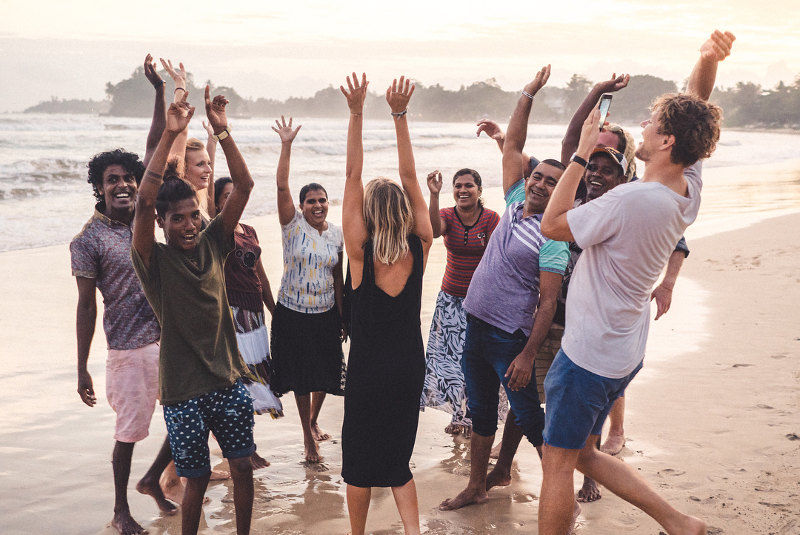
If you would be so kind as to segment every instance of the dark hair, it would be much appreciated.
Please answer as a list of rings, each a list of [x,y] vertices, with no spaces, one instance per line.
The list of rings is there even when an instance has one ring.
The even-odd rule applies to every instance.
[[[304,203],[306,196],[310,191],[317,191],[321,190],[325,193],[326,197],[328,196],[327,192],[323,186],[317,183],[309,183],[301,188],[299,196],[300,205]]]
[[[189,183],[177,178],[168,178],[159,188],[155,204],[156,212],[159,217],[164,218],[168,209],[171,204],[185,199],[196,198],[196,192]]]
[[[121,148],[118,148],[112,151],[103,152],[95,155],[87,164],[88,170],[88,178],[87,182],[91,184],[93,188],[94,195],[99,202],[103,201],[104,197],[100,190],[103,184],[103,174],[108,167],[112,165],[120,165],[128,172],[134,175],[138,185],[141,182],[145,169],[137,154],[128,152]]]
[[[469,168],[463,168],[456,172],[452,180],[453,185],[455,185],[456,180],[461,176],[465,175],[469,175],[473,178],[476,185],[480,188],[482,188],[482,181],[481,177],[477,171]]]
[[[557,168],[561,170],[565,170],[566,168],[560,161],[553,159],[546,159],[539,162],[541,163],[549,165]]]
[[[651,109],[657,112],[659,130],[658,134],[675,136],[675,141],[670,154],[670,159],[672,163],[689,166],[701,159],[708,158],[714,151],[720,136],[721,108],[696,97],[685,94],[668,94],[660,96],[653,104]]]
[[[222,177],[214,180],[214,197],[215,207],[218,207],[220,197],[224,188],[227,184],[232,183],[232,179],[229,177]]]

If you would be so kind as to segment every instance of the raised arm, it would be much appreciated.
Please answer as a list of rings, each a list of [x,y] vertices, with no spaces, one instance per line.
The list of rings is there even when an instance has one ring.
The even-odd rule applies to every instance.
[[[210,124],[202,120],[202,124],[207,133],[207,140],[206,149],[209,156],[209,164],[211,168],[211,172],[208,178],[206,190],[207,198],[207,210],[209,217],[213,219],[217,214],[216,210],[214,185],[215,183],[215,155],[217,144],[217,139]],[[229,131],[232,127],[228,125]]]
[[[522,161],[522,153],[527,135],[527,124],[535,94],[546,84],[550,74],[551,66],[547,65],[541,69],[530,83],[525,86],[519,97],[518,102],[509,122],[503,149],[503,190],[505,194],[511,186],[524,176],[524,169]]]
[[[284,116],[281,116],[281,121],[276,120],[277,129],[274,125],[272,128],[279,136],[281,140],[281,149],[276,176],[277,184],[277,198],[279,219],[280,225],[286,225],[291,222],[294,217],[296,210],[290,191],[289,182],[291,151],[292,144],[296,136],[302,125],[298,125],[297,129],[292,129],[292,120],[291,116],[287,125]]]
[[[733,43],[736,38],[731,32],[715,30],[707,41],[700,47],[700,56],[690,75],[687,86],[687,92],[704,100],[708,100],[714,88],[718,64],[730,55]]]
[[[386,99],[391,109],[391,113],[395,124],[399,163],[399,173],[402,185],[409,198],[414,216],[414,226],[412,230],[422,241],[425,260],[433,239],[433,233],[428,214],[428,208],[426,204],[417,178],[413,153],[408,126],[407,115],[408,102],[413,94],[415,86],[410,84],[409,80],[401,76],[399,80],[395,79],[386,92]]]
[[[570,242],[574,240],[567,219],[567,212],[572,209],[577,189],[584,173],[584,167],[576,162],[570,162],[555,188],[544,212],[541,223],[541,231],[547,237],[554,240]],[[599,106],[595,106],[594,110],[590,113],[584,122],[576,154],[585,161],[589,160],[592,151],[596,145],[599,134],[598,126],[600,118]]]
[[[478,127],[476,133],[478,138],[483,131],[489,137],[495,140],[502,155],[505,139],[505,134],[497,123],[488,119],[483,119],[477,122]],[[532,171],[530,160],[530,156],[523,151],[522,154],[523,176],[528,177]]]
[[[218,140],[225,155],[232,182],[233,188],[221,212],[223,231],[226,235],[232,235],[239,221],[249,199],[254,183],[243,157],[229,131],[226,113],[226,107],[229,102],[223,95],[217,95],[211,100],[210,95],[210,87],[206,85],[204,98],[207,118]]]
[[[138,191],[134,220],[132,244],[148,269],[152,250],[155,239],[155,203],[159,188],[163,181],[163,175],[171,147],[179,133],[186,129],[194,112],[194,108],[190,106],[186,100],[186,93],[184,93],[182,101],[170,104],[166,117],[165,129],[150,161]]]
[[[363,117],[363,109],[369,83],[364,72],[360,82],[354,71],[351,78],[347,77],[348,90],[341,86],[339,87],[346,99],[350,114],[347,139],[346,178],[342,207],[342,226],[346,250],[351,267],[351,273],[356,287],[360,284],[361,268],[363,260],[363,245],[367,239],[367,232],[363,214],[363,199],[364,195],[362,181],[363,159],[363,141],[362,137]]]
[[[447,229],[446,221],[442,220],[439,213],[439,196],[443,183],[441,172],[436,170],[427,175],[427,183],[430,194],[428,210],[434,239],[446,233]]]
[[[598,103],[601,96],[605,93],[609,93],[618,91],[626,87],[630,79],[630,75],[627,74],[618,76],[614,73],[609,80],[598,82],[590,91],[584,100],[575,112],[569,124],[563,140],[562,140],[561,163],[565,166],[569,164],[569,159],[577,148],[583,124],[587,117]]]
[[[184,100],[188,91],[186,71],[183,64],[179,62],[179,69],[175,70],[171,61],[160,58],[161,64],[173,80],[175,86],[173,96],[173,102],[178,103]],[[188,128],[180,133],[173,142],[170,153],[170,157],[176,157],[182,162],[185,158],[186,144],[188,137]]]
[[[146,143],[146,149],[143,164],[147,166],[157,145],[165,126],[165,87],[166,83],[157,72],[156,63],[148,52],[144,62],[144,72],[147,79],[153,86],[155,90],[155,99],[152,120]]]

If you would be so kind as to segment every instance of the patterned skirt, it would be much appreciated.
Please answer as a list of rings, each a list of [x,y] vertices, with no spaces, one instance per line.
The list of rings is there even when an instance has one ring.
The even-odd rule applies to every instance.
[[[245,363],[248,367],[248,374],[242,378],[253,400],[254,413],[261,414],[269,413],[274,419],[284,416],[281,402],[270,390],[271,364],[269,349],[269,339],[263,311],[253,311],[231,305],[231,312],[233,317],[239,351]]]
[[[461,357],[464,347],[466,324],[466,312],[463,306],[464,297],[459,297],[440,291],[437,297],[436,307],[432,319],[426,354],[426,374],[419,409],[423,411],[427,407],[432,407],[452,414],[451,424],[471,427],[471,420],[467,412],[465,381],[461,364]],[[498,416],[501,421],[505,421],[509,406],[505,391],[501,385]]]

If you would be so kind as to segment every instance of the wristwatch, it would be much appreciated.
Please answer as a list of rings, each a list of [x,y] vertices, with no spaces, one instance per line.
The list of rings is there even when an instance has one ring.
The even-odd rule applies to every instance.
[[[213,137],[218,141],[220,141],[225,139],[230,136],[230,131],[228,126],[227,126],[218,134],[214,134]]]
[[[577,163],[583,167],[585,168],[588,166],[588,162],[584,159],[581,157],[576,154],[578,153],[573,153],[573,154],[570,159],[571,162],[573,162]]]

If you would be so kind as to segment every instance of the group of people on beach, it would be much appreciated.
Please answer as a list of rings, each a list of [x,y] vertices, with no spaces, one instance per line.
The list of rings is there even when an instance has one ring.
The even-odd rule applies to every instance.
[[[381,177],[363,184],[363,112],[369,81],[353,72],[340,88],[350,112],[341,228],[328,220],[328,195],[322,184],[305,184],[295,204],[289,185],[291,149],[300,128],[282,117],[273,127],[281,142],[276,178],[284,267],[276,301],[267,277],[255,228],[239,222],[255,183],[231,133],[224,96],[204,93],[208,142],[187,138],[195,108],[189,102],[184,66],[161,60],[175,85],[173,101],[167,106],[163,81],[150,54],[144,61],[145,75],[155,89],[154,111],[144,159],[121,149],[100,153],[89,162],[89,180],[97,200],[96,211],[70,245],[77,286],[78,392],[85,405],[97,404],[87,364],[97,315],[96,289],[104,296],[103,324],[107,341],[106,396],[117,417],[112,461],[115,492],[113,526],[125,535],[145,532],[132,516],[126,496],[134,444],[146,437],[157,399],[162,404],[168,436],[137,487],[169,515],[181,507],[182,533],[197,533],[206,488],[212,477],[232,477],[237,533],[249,533],[254,499],[253,470],[270,464],[257,452],[253,436],[254,413],[283,417],[282,395],[293,391],[303,432],[305,462],[321,462],[318,442],[331,438],[317,423],[326,394],[343,395],[342,467],[352,534],[365,533],[372,487],[391,487],[406,534],[420,533],[417,494],[410,466],[421,408],[436,407],[453,413],[446,432],[470,438],[471,466],[467,487],[439,506],[445,511],[484,501],[490,488],[509,484],[511,464],[523,435],[540,453],[543,477],[539,506],[539,534],[570,533],[582,502],[599,499],[598,483],[645,511],[671,534],[705,534],[705,523],[676,510],[613,454],[623,447],[624,390],[642,366],[653,298],[658,317],[669,309],[674,282],[688,249],[681,235],[696,217],[700,201],[702,160],[712,155],[720,132],[721,110],[709,101],[719,63],[729,55],[735,36],[716,30],[702,46],[684,93],[659,96],[642,126],[642,141],[636,148],[631,133],[600,119],[599,96],[625,88],[630,77],[617,75],[595,85],[570,121],[559,158],[540,159],[525,152],[528,122],[535,94],[549,81],[550,65],[541,68],[521,92],[505,133],[491,120],[480,121],[477,128],[496,141],[502,153],[502,182],[506,206],[501,216],[483,205],[481,174],[470,168],[461,169],[452,177],[454,207],[438,208],[444,179],[438,170],[426,176],[431,199],[427,205],[417,176],[408,121],[414,86],[402,75],[385,92],[395,130],[400,182]],[[431,244],[442,235],[448,260],[425,350],[420,326],[422,281]],[[230,473],[212,473],[208,444],[211,431],[230,467]],[[499,418],[506,420],[494,470],[487,472]],[[214,178],[216,145],[222,148],[231,177]],[[572,490],[575,468],[587,478],[576,497]],[[609,413],[612,433],[601,449],[599,436]],[[647,164],[641,178],[636,175],[635,157]],[[350,353],[346,360],[341,345],[350,337]],[[537,386],[536,371],[543,368],[544,384]],[[164,241],[156,240],[155,224],[163,229]],[[269,335],[264,308],[272,315]]]

